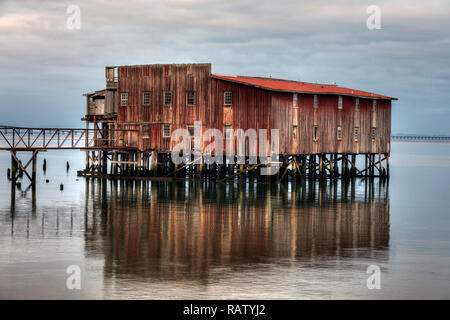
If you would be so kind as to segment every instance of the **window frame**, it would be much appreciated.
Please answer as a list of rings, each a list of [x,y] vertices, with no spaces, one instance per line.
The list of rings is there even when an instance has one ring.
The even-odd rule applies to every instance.
[[[128,93],[126,92],[121,92],[121,106],[128,106]],[[125,100],[125,104],[124,102]]]
[[[318,141],[319,139],[319,134],[318,125],[313,125],[313,141]]]
[[[171,125],[167,123],[164,123],[162,129],[163,130],[162,135],[163,138],[170,138],[171,136]],[[169,133],[167,136],[166,133],[166,126],[168,126]]]
[[[338,109],[342,110],[343,108],[343,98],[342,96],[338,96]]]
[[[316,110],[319,106],[319,98],[317,94],[314,94],[313,101],[313,108],[316,108]]]
[[[298,125],[293,125],[292,128],[292,135],[293,139],[297,140],[299,136],[298,131]]]
[[[224,97],[223,95],[224,100],[223,102],[225,107],[226,106],[229,107],[233,105],[233,92],[231,91],[224,91]],[[231,98],[230,97],[231,101],[230,103],[227,103],[227,94],[229,94]]]
[[[371,130],[371,141],[375,141],[376,139],[376,127],[372,127]]]
[[[195,101],[196,103],[196,92],[193,90],[188,90],[186,93],[186,102],[187,106],[194,106],[196,105]],[[192,93],[193,95],[193,102],[191,103],[189,103],[189,94]]]
[[[355,98],[355,111],[359,111],[360,109],[360,103],[359,98]]]
[[[375,100],[374,98],[372,105],[372,111],[375,112],[376,112],[377,102],[376,98]]]
[[[298,93],[293,93],[293,108],[297,108],[299,107],[298,100]]]
[[[143,99],[142,104],[145,106],[150,106],[151,104],[151,96],[152,96],[150,91],[144,91],[143,94]],[[148,94],[148,103],[146,103],[146,98],[145,100],[146,94]]]
[[[142,138],[145,139],[149,139],[150,137],[150,124],[143,124],[142,127]]]
[[[337,139],[338,141],[342,141],[342,127],[343,126],[339,125],[337,127]]]
[[[359,127],[355,126],[354,129],[354,141],[357,142],[359,141]]]
[[[173,100],[173,96],[171,91],[164,91],[164,106],[172,106]],[[166,104],[166,95],[169,94],[170,96],[170,101],[169,105],[167,102]]]

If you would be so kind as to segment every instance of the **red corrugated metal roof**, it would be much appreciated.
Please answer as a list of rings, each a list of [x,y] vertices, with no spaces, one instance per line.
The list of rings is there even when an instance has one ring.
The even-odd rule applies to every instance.
[[[346,88],[331,84],[323,84],[311,83],[288,80],[269,78],[224,75],[216,74],[212,74],[213,78],[244,84],[273,91],[305,93],[324,94],[331,94],[351,96],[366,98],[373,98],[382,99],[397,100],[397,98],[382,95],[364,91]]]

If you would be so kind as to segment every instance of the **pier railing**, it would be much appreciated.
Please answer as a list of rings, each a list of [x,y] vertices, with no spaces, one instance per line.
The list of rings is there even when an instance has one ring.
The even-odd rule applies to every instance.
[[[116,148],[123,149],[128,147],[122,145],[121,141],[119,140],[120,132],[123,131],[129,132],[134,130],[122,130],[118,129],[105,132],[103,130],[95,129],[54,128],[34,128],[12,127],[0,127],[0,150],[36,150],[59,149],[111,149]]]

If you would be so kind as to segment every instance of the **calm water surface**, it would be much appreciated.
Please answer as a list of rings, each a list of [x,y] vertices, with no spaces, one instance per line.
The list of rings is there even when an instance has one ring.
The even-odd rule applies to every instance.
[[[90,180],[76,177],[76,170],[82,167],[84,154],[78,151],[58,151],[39,154],[38,177],[35,200],[25,178],[14,192],[5,176],[11,160],[6,152],[0,153],[0,298],[125,299],[242,299],[246,298],[287,299],[450,298],[450,144],[393,143],[390,183],[370,185],[362,180],[346,184],[340,182],[322,185],[318,183],[259,185],[218,184],[212,183]],[[81,290],[66,290],[66,268],[77,264],[82,270]],[[378,265],[381,269],[381,290],[369,290],[366,285],[368,265]],[[42,160],[47,158],[47,173],[42,173]],[[70,159],[71,169],[66,174],[65,161]],[[59,190],[60,184],[64,184],[64,191]]]

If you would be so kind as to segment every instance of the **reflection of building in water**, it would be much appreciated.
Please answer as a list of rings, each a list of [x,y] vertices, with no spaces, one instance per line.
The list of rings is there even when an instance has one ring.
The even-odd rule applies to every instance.
[[[189,278],[204,279],[211,271],[251,264],[258,268],[259,263],[276,263],[282,260],[298,260],[350,254],[367,254],[368,250],[347,250],[358,249],[388,248],[389,242],[389,210],[388,189],[386,184],[375,185],[336,181],[325,185],[312,181],[301,184],[248,185],[181,182],[120,181],[102,181],[92,180],[87,182],[86,221],[86,245],[88,254],[105,254],[105,277],[122,274],[165,279]]]

